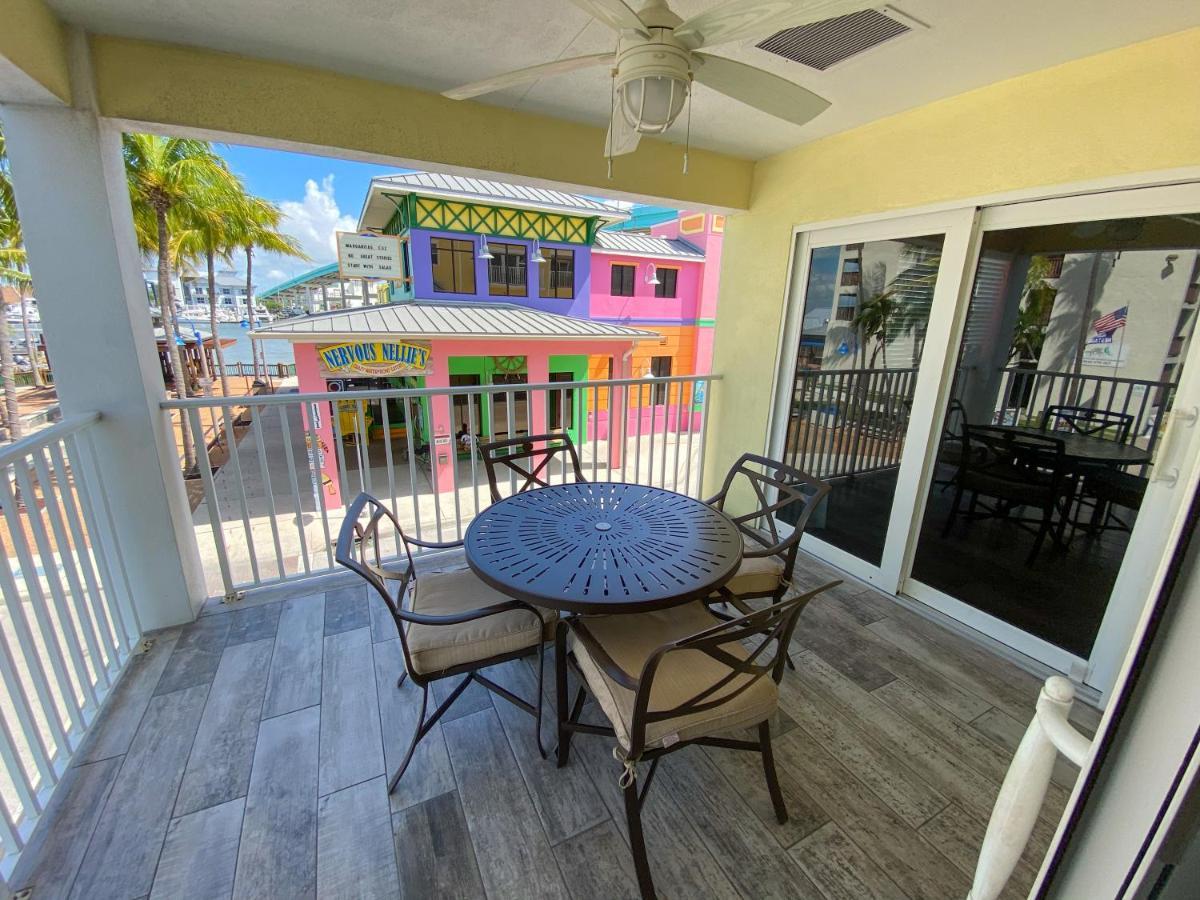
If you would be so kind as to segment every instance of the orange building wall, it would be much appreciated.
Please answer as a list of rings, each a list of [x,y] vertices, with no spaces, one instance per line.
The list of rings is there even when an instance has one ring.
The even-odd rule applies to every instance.
[[[654,331],[663,336],[659,342],[643,341],[635,346],[632,359],[632,374],[634,378],[647,377],[650,371],[651,357],[668,356],[672,357],[671,376],[694,374],[694,365],[697,327],[693,326],[657,326],[635,325],[640,329]],[[589,358],[589,380],[604,380],[608,378],[609,357],[593,356]],[[672,404],[677,402],[680,385],[675,384],[670,387],[668,402]],[[601,389],[599,403],[601,409],[607,409],[607,390]],[[649,386],[643,389],[643,403],[649,403]],[[631,398],[631,404],[637,405],[636,398]],[[689,388],[685,398],[691,397]]]

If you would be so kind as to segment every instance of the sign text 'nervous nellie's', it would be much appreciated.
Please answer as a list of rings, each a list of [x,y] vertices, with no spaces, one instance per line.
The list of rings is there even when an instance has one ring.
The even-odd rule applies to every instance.
[[[318,346],[317,351],[323,369],[328,373],[340,375],[360,374],[378,376],[400,374],[429,374],[431,349],[428,344],[403,341],[384,341],[380,342],[350,342],[331,345]]]

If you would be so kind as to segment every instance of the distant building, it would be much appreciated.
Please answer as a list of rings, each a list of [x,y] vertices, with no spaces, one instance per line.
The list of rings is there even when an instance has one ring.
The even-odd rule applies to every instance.
[[[246,278],[231,270],[224,270],[217,273],[215,280],[218,308],[242,315],[246,313]],[[208,306],[209,302],[207,274],[185,274],[180,277],[183,293],[182,302],[186,305]]]

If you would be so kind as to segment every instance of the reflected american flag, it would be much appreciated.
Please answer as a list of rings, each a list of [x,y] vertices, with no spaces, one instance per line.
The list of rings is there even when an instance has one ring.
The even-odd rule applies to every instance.
[[[1111,334],[1126,325],[1126,319],[1128,310],[1127,306],[1116,309],[1110,313],[1099,318],[1092,323],[1092,327],[1095,332],[1099,334]]]

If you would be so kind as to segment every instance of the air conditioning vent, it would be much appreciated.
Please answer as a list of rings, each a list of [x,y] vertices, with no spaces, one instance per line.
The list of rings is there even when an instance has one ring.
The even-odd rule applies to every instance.
[[[812,68],[823,71],[849,58],[913,30],[909,26],[875,9],[869,9],[781,31],[755,45],[771,53]]]

